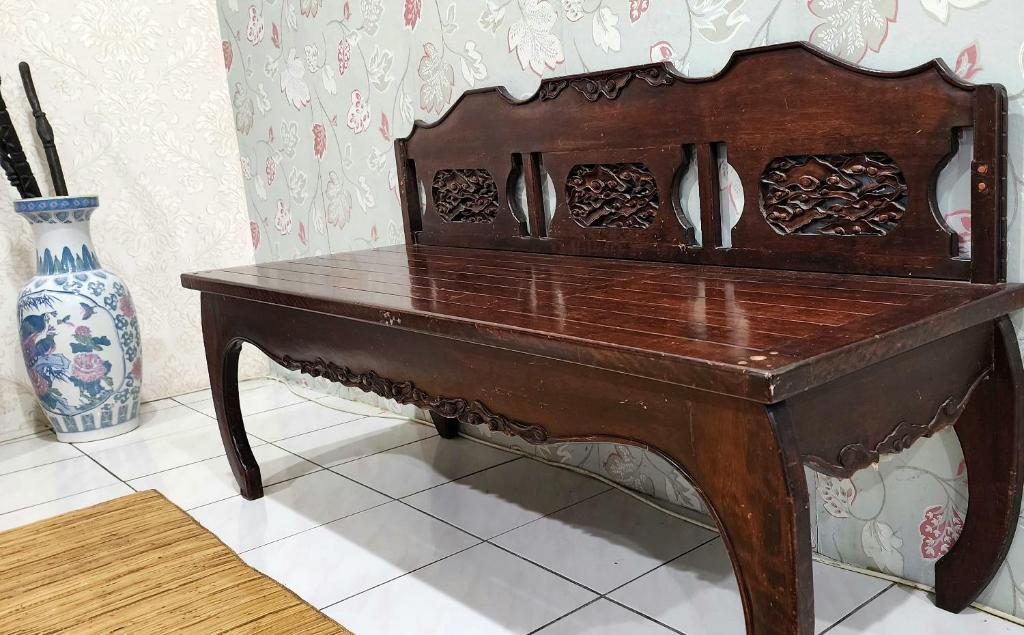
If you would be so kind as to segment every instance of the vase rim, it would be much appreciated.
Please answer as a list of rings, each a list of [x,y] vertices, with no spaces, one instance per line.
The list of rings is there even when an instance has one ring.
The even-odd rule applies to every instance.
[[[89,209],[99,206],[99,195],[79,195],[73,196],[38,197],[14,200],[14,209],[16,213],[57,212]]]

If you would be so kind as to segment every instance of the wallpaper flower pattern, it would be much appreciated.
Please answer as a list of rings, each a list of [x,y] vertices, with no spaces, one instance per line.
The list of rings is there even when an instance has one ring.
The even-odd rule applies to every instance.
[[[480,0],[219,0],[224,52],[251,218],[250,231],[258,262],[393,244],[403,240],[391,141],[408,133],[415,120],[434,121],[450,108],[461,92],[475,87],[501,85],[518,98],[536,91],[540,78],[659,61],[670,61],[683,75],[708,76],[722,67],[734,50],[783,41],[804,40],[849,61],[880,69],[905,69],[938,56],[966,80],[1004,83],[1011,94],[1010,279],[1021,280],[1021,197],[1024,169],[1021,118],[1024,113],[1024,33],[1006,27],[1024,20],[1024,5],[1014,0]],[[949,429],[845,480],[808,472],[815,550],[824,556],[931,585],[935,562],[958,537],[967,509],[967,478],[955,433]],[[689,483],[661,459],[636,448],[607,444],[573,444],[522,450],[597,473],[667,504],[700,510],[703,505]],[[940,209],[968,249],[970,225],[967,167],[971,155],[965,151],[939,177]],[[1007,563],[981,601],[1007,613],[1024,616],[1024,534],[1020,534]],[[741,185],[724,177],[735,216],[743,209]],[[364,394],[292,376],[322,390],[364,398]],[[495,436],[493,442],[521,445]]]
[[[24,59],[32,65],[37,87],[55,132],[71,194],[98,193],[101,203],[91,223],[93,236],[104,265],[127,280],[137,306],[146,371],[142,398],[151,399],[202,387],[208,382],[198,315],[198,294],[180,288],[179,273],[252,261],[232,110],[224,78],[216,8],[203,0],[81,0],[74,3],[0,0],[0,69],[6,101],[38,177],[46,174],[45,163],[34,139],[34,124],[17,75],[17,63]],[[0,333],[6,342],[17,342],[16,300],[21,286],[33,276],[36,261],[29,225],[12,211],[13,188],[0,185]],[[45,427],[17,346],[0,347],[0,440]],[[243,374],[266,374],[266,360],[247,356]]]

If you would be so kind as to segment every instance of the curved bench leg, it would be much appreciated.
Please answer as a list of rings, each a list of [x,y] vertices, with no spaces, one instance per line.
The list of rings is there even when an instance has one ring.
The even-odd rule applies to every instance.
[[[454,418],[448,418],[431,412],[430,415],[439,436],[445,439],[452,439],[459,437],[459,421]]]
[[[811,635],[814,631],[814,613],[808,493],[803,469],[783,406],[765,407],[749,402],[705,413],[703,424],[690,423],[690,430],[675,429],[666,433],[668,445],[686,443],[676,451],[669,449],[668,457],[692,476],[714,515],[731,558],[743,605],[748,635]]]
[[[228,327],[220,317],[215,298],[202,294],[202,327],[210,382],[219,429],[229,463],[244,498],[254,500],[263,496],[263,486],[259,467],[252,452],[245,430],[240,408],[238,388],[238,361],[242,343],[226,332]]]
[[[1014,330],[1008,318],[1004,317],[996,322],[993,370],[975,391],[955,426],[964,453],[970,493],[968,509],[962,532],[958,540],[946,555],[936,563],[936,605],[948,611],[959,612],[968,606],[984,589],[996,574],[1010,547],[1019,514],[1024,473],[1024,409],[1022,403],[1024,372]]]

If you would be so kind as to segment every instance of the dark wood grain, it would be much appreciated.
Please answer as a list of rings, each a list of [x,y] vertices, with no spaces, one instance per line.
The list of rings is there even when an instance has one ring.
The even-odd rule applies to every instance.
[[[441,437],[457,437],[460,425],[483,425],[530,442],[615,442],[654,451],[695,483],[723,535],[736,574],[749,634],[810,635],[814,622],[808,499],[802,465],[842,478],[951,425],[960,434],[972,491],[963,535],[936,569],[937,605],[957,612],[982,592],[1004,559],[1019,514],[1024,464],[1024,368],[1007,314],[1024,306],[1024,285],[1006,283],[1006,97],[1001,87],[966,85],[938,62],[895,74],[856,69],[802,45],[782,45],[738,53],[721,73],[704,81],[680,78],[658,64],[544,81],[536,97],[518,103],[494,88],[467,93],[442,120],[395,143],[407,245],[185,274],[182,285],[201,292],[204,337],[218,420],[229,460],[244,497],[261,496],[260,476],[246,438],[238,402],[236,363],[242,341],[255,345],[284,367],[427,409]],[[958,258],[956,238],[934,212],[935,175],[953,156],[955,132],[973,125],[972,260]],[[718,158],[726,153],[744,188],[745,210],[727,236],[719,197]],[[692,162],[698,170],[699,210],[680,203],[679,183]],[[544,201],[541,165],[555,184],[555,201]],[[526,187],[524,210],[510,189],[521,175]],[[703,244],[697,244],[690,214],[701,219]]]

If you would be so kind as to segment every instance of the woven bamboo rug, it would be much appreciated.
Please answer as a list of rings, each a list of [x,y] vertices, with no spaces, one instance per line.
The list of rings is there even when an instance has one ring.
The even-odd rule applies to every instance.
[[[249,567],[216,537],[155,491],[146,491],[0,533],[0,634],[78,633],[224,633],[351,634],[274,581]]]

